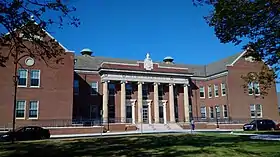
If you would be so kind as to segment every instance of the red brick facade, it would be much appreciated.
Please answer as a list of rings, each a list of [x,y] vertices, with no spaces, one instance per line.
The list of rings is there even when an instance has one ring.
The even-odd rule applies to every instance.
[[[119,74],[124,73],[136,74],[140,73],[146,76],[157,76],[164,77],[172,82],[175,78],[189,80],[189,119],[185,120],[184,91],[183,83],[174,83],[174,92],[175,116],[176,122],[188,122],[192,119],[199,122],[216,123],[217,106],[219,106],[220,115],[219,123],[243,123],[247,122],[251,119],[250,104],[261,104],[261,118],[269,118],[278,121],[279,117],[277,107],[277,102],[276,87],[274,86],[264,98],[252,96],[244,92],[243,85],[242,75],[252,71],[257,71],[261,68],[260,63],[254,63],[246,61],[241,56],[232,66],[226,66],[226,70],[219,72],[210,76],[196,76],[189,68],[177,66],[172,64],[161,65],[158,63],[153,63],[153,70],[144,70],[144,64],[140,62],[132,63],[125,63],[111,62],[99,60],[93,56],[80,56],[81,62],[101,62],[101,64],[97,69],[85,68],[79,68],[75,64],[74,54],[70,53],[66,53],[63,60],[64,64],[52,64],[48,66],[42,61],[36,60],[34,65],[30,67],[25,66],[23,58],[22,62],[23,68],[27,70],[27,87],[18,87],[18,92],[17,99],[25,101],[24,113],[24,117],[17,119],[17,125],[28,125],[59,126],[70,126],[75,123],[78,124],[100,125],[101,119],[101,112],[103,104],[103,76],[109,74],[115,73]],[[13,103],[13,64],[10,60],[5,67],[1,67],[0,90],[1,97],[0,102],[0,127],[11,127]],[[120,80],[110,80],[109,84],[115,84],[115,91],[113,96],[109,96],[108,105],[110,109],[109,118],[109,123],[120,123],[122,118],[121,113],[121,87]],[[135,99],[135,114],[136,124],[139,113],[138,110],[138,81],[127,81],[132,87],[131,99]],[[163,88],[164,93],[162,99],[167,101],[166,108],[166,118],[168,123],[170,119],[169,83],[159,83]],[[151,123],[155,122],[154,107],[154,87],[153,82],[143,82],[149,86],[148,98],[151,102]],[[30,88],[30,71],[33,69],[40,70],[40,86],[37,88]],[[30,101],[39,101],[37,110],[38,118],[30,119]],[[98,83],[95,87],[99,91],[92,92],[92,82]],[[204,98],[200,98],[200,87],[204,87]],[[209,99],[208,90],[208,86],[212,92],[212,97]],[[217,85],[218,93],[216,97],[214,85]],[[75,80],[78,84],[78,91],[75,91]],[[117,128],[121,131],[125,127]],[[203,108],[206,111],[202,112]]]

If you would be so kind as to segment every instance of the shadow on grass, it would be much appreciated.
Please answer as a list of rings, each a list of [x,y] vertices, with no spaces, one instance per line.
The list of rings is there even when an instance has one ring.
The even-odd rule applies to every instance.
[[[142,136],[133,136],[111,137],[85,139],[65,140],[64,141],[58,140],[51,140],[35,142],[22,142],[12,145],[10,144],[0,145],[0,156],[10,157],[15,156],[20,157],[24,156],[33,157],[44,157],[49,156],[53,157],[64,156],[70,157],[79,156],[95,156],[93,157],[102,156],[106,157],[113,156],[125,156],[132,157],[136,156],[147,157],[151,156],[162,157],[171,156],[169,157],[192,156],[203,156],[211,154],[214,155],[221,156],[263,156],[262,152],[256,152],[248,150],[244,150],[244,145],[249,144],[253,144],[258,145],[258,142],[249,140],[247,137],[229,136],[224,136],[216,135],[218,136],[190,135],[167,135],[161,136],[144,135]],[[275,144],[262,141],[259,146],[270,144],[275,145]],[[264,156],[270,156],[269,152]]]

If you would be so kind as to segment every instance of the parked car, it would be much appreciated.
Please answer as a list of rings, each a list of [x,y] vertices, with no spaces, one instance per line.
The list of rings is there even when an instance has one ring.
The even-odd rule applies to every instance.
[[[47,139],[50,138],[50,131],[41,127],[37,126],[25,126],[23,127],[17,128],[14,132],[12,131],[7,132],[1,135],[0,137],[0,141],[11,141],[13,138],[16,141],[33,140]]]
[[[260,119],[258,120],[254,120],[249,123],[244,125],[243,128],[244,131],[251,131],[256,130],[257,127],[257,130],[274,130],[276,129],[276,125],[274,121],[269,119]]]

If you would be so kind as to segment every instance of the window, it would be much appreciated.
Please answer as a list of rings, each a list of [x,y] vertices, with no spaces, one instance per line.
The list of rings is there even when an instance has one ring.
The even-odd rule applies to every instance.
[[[30,78],[31,76],[30,80],[31,78],[30,83],[30,87],[39,87],[40,85],[40,70],[31,70],[30,73]]]
[[[221,83],[221,95],[224,96],[226,95],[226,90],[225,83]]]
[[[98,93],[98,82],[92,82],[91,85],[91,95],[97,95]]]
[[[148,99],[148,84],[143,84],[142,91],[142,96],[144,100]]]
[[[74,94],[77,95],[79,94],[79,81],[78,80],[74,80]]]
[[[215,109],[216,107],[216,116],[219,120],[220,116],[220,106],[216,105]]]
[[[21,87],[26,87],[27,85],[27,70],[23,69],[19,69],[18,72],[18,86]]]
[[[38,108],[39,102],[37,101],[30,101],[29,110],[29,118],[38,118]]]
[[[262,105],[258,104],[251,104],[250,107],[251,118],[262,118]]]
[[[132,123],[132,106],[130,105],[126,105],[126,123]],[[122,116],[121,118],[123,118]]]
[[[214,118],[214,107],[209,107],[209,116],[211,119]]]
[[[205,98],[205,91],[204,87],[200,87],[200,98]]]
[[[130,84],[126,84],[126,99],[131,99],[132,97],[131,98],[132,92],[132,85]]]
[[[164,94],[164,86],[163,85],[159,85],[158,88],[158,98],[159,100],[163,100]]]
[[[210,84],[208,87],[208,97],[211,98],[212,98],[212,89]]]
[[[258,96],[259,94],[260,96],[260,90],[259,83],[254,83],[252,82],[248,84],[248,93],[249,95],[253,95],[254,94]]]
[[[227,105],[223,105],[223,116],[224,118],[228,118],[228,110]]]
[[[109,96],[114,96],[115,94],[115,84],[111,84],[110,82],[109,87]]]
[[[219,95],[218,86],[216,85],[214,85],[214,91],[215,97],[218,97]]]
[[[201,118],[204,119],[206,118],[206,107],[204,106],[200,108],[200,110]]]
[[[16,118],[22,119],[25,118],[25,111],[26,101],[22,100],[18,100],[16,104]]]

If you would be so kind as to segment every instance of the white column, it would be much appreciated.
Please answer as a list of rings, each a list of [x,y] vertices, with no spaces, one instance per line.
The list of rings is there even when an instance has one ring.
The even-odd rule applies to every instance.
[[[167,120],[166,107],[166,103],[163,103],[163,114],[164,120],[164,124],[167,124]]]
[[[154,102],[153,100],[154,108],[154,116],[155,122],[153,123],[159,123],[159,108],[158,93],[158,83],[154,83]]]
[[[125,81],[121,81],[121,108],[120,106],[121,114],[121,122],[124,123],[126,122],[126,91],[125,87],[126,83]]]
[[[149,119],[149,123],[150,125],[152,121],[151,110],[151,102],[149,102],[148,105]]]
[[[188,88],[188,84],[184,84],[184,108],[185,122],[189,122],[189,103]]]
[[[103,83],[103,106],[102,104],[103,110],[102,108],[103,112],[102,117],[103,118],[103,122],[104,122],[106,123],[108,119],[108,82],[106,81],[104,82]]]
[[[174,84],[169,84],[169,101],[170,115],[170,122],[173,123],[175,122],[175,115],[174,110],[175,112],[174,107],[174,87],[173,89]]]
[[[142,82],[138,82],[138,101],[137,99],[138,105],[138,123],[141,123],[142,121],[142,114],[143,114],[141,110],[143,106],[142,103],[143,105],[142,94]]]
[[[135,102],[136,101],[132,102],[132,123],[135,124]]]

